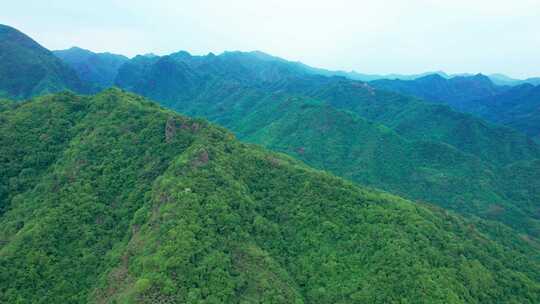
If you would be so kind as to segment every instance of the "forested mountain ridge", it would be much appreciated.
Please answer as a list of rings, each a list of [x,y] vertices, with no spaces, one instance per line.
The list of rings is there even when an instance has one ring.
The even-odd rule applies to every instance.
[[[427,103],[421,100],[382,90],[377,90],[369,84],[340,79],[331,79],[323,84],[318,85],[312,80],[303,80],[297,85],[295,81],[288,81],[287,90],[323,100],[334,107],[353,112],[367,119],[384,124],[407,138],[437,141],[449,144],[464,152],[472,154],[494,164],[507,164],[514,161],[539,157],[539,146],[528,137],[506,127],[491,124],[471,115],[452,110],[449,106]]]
[[[535,86],[528,84],[524,84],[512,88],[504,93],[494,96],[476,100],[465,110],[486,119],[499,124],[506,125],[523,132],[536,139],[540,140],[540,85]]]
[[[518,160],[540,157],[539,147],[526,138],[506,128],[492,125],[488,126],[482,121],[471,116],[453,111],[442,105],[429,104],[414,98],[375,89],[368,84],[339,77],[327,77],[308,74],[296,64],[258,52],[245,53],[239,52],[227,52],[218,56],[192,56],[185,52],[178,52],[168,56],[158,57],[147,57],[139,56],[121,67],[116,82],[118,86],[155,99],[167,106],[182,111],[196,107],[198,102],[204,102],[203,98],[219,102],[219,98],[227,98],[227,93],[256,89],[268,93],[281,93],[311,97],[321,100],[337,108],[354,112],[362,117],[393,127],[417,138],[440,141],[453,145],[468,153],[474,154],[491,153],[483,156],[484,160],[505,164]],[[435,121],[439,122],[442,116],[450,125],[447,130],[429,132]],[[480,147],[471,135],[487,139],[478,141],[481,145],[494,143],[488,150]],[[413,130],[407,121],[416,119],[418,122]],[[508,138],[516,142],[511,144],[505,143]],[[448,127],[445,122],[440,128]],[[463,129],[456,132],[458,127]]]
[[[501,169],[519,160],[529,164],[540,155],[539,148],[526,137],[508,129],[491,125],[471,116],[456,112],[443,105],[428,104],[417,99],[377,89],[368,84],[339,77],[322,77],[307,66],[297,62],[291,62],[259,52],[227,52],[221,55],[193,56],[186,52],[178,52],[167,56],[138,56],[120,65],[111,65],[106,68],[93,67],[88,77],[94,88],[109,84],[114,74],[116,85],[155,99],[169,107],[191,115],[204,116],[235,131],[241,139],[264,145],[275,150],[288,153],[318,168],[327,170],[352,180],[399,194],[408,198],[429,201],[460,212],[498,220],[533,236],[540,235],[538,205],[499,186]],[[103,55],[76,48],[56,54],[74,66],[80,64],[78,71],[82,74],[97,55],[104,64]],[[524,184],[515,191],[527,191]],[[126,58],[115,58],[121,63]]]
[[[496,84],[499,85],[505,85],[516,86],[525,84],[540,85],[540,77],[532,77],[521,80],[519,79],[515,79],[507,76],[503,74],[493,74],[489,75],[490,79]]]
[[[429,201],[460,212],[498,220],[536,237],[540,234],[539,203],[511,194],[499,187],[503,168],[517,161],[531,161],[540,157],[539,147],[531,139],[510,129],[493,125],[470,115],[457,112],[444,105],[429,104],[417,99],[373,88],[368,84],[339,77],[325,77],[305,73],[295,65],[261,54],[233,52],[217,56],[191,56],[185,51],[162,57],[138,57],[128,62],[120,69],[116,82],[119,86],[155,99],[168,107],[193,116],[203,116],[232,130],[243,140],[260,144],[272,149],[290,154],[319,169],[324,169],[357,182],[377,187],[413,199]],[[532,167],[533,172],[539,168]]]
[[[224,303],[386,303],[398,301],[421,303],[537,303],[540,299],[538,251],[527,242],[500,230],[502,238],[483,233],[485,223],[468,221],[450,213],[361,187],[319,171],[314,170],[291,158],[238,142],[232,134],[203,120],[188,118],[162,108],[138,96],[111,89],[95,96],[80,96],[64,93],[15,104],[0,112],[1,189],[0,238],[0,301],[8,303],[117,303],[193,302]]]
[[[109,87],[113,84],[120,66],[130,59],[122,55],[120,55],[109,53],[96,53],[76,47],[64,50],[56,50],[52,53],[59,58],[74,70],[76,71],[80,79],[93,86],[93,90],[97,90]]]
[[[511,127],[532,137],[538,139],[540,135],[540,114],[538,113],[540,105],[540,86],[527,83],[516,85],[512,87],[495,85],[488,77],[482,75],[458,77],[447,79],[435,75],[413,80],[377,80],[369,83],[375,87],[413,96],[429,101],[447,104],[456,110],[476,115],[494,123]]]
[[[387,79],[371,81],[370,84],[378,88],[418,97],[428,101],[435,102],[444,103],[456,108],[466,107],[468,102],[473,100],[495,96],[509,89],[509,87],[495,85],[487,76],[480,74],[472,76],[459,76],[447,79],[435,74],[411,80],[391,80]]]
[[[62,91],[68,89],[79,92],[85,92],[86,88],[73,70],[63,63],[48,50],[43,47],[29,37],[17,30],[8,26],[0,24],[0,98],[5,97],[19,99],[24,99],[33,96]]]

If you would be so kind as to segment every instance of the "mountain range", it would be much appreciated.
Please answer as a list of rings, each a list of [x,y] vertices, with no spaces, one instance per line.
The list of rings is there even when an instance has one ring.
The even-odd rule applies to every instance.
[[[499,86],[483,75],[449,77],[427,74],[415,79],[360,81],[342,73],[323,70],[258,52],[229,52],[196,56],[183,51],[164,56],[149,54],[129,58],[109,53],[95,53],[79,48],[50,52],[14,28],[0,27],[0,58],[0,87],[0,127],[0,302],[10,303],[540,303],[540,145],[532,139],[537,125],[537,86],[529,84]],[[45,72],[39,77],[18,66]],[[66,89],[73,91],[51,94]]]
[[[116,86],[155,99],[165,106],[190,115],[205,117],[232,130],[243,140],[263,145],[274,150],[287,153],[311,165],[357,182],[389,191],[411,199],[427,201],[462,213],[502,222],[535,237],[540,234],[539,209],[534,200],[537,191],[528,184],[520,185],[517,191],[511,191],[500,185],[505,183],[503,172],[520,162],[535,174],[538,170],[535,160],[539,158],[540,148],[528,138],[516,132],[455,111],[443,105],[430,104],[416,98],[388,92],[383,85],[399,83],[404,88],[410,88],[409,84],[433,85],[438,89],[419,91],[442,96],[438,101],[444,103],[456,99],[460,101],[450,105],[456,108],[470,98],[493,97],[511,88],[495,86],[488,78],[482,75],[456,77],[449,80],[435,74],[411,81],[384,80],[365,83],[338,76],[329,77],[318,74],[304,64],[289,61],[260,52],[226,52],[220,55],[193,56],[183,50],[167,56],[145,55],[128,60],[124,57],[104,53],[98,54],[76,48],[62,52],[56,52],[79,75],[85,75],[90,57],[96,64],[93,79],[113,79]],[[107,64],[112,56],[125,63],[115,65]],[[95,80],[89,85],[94,88],[104,86],[105,82]],[[516,192],[530,192],[529,196],[515,195]]]
[[[459,109],[466,107],[466,103],[476,99],[487,98],[495,96],[508,90],[509,87],[495,85],[487,76],[480,74],[472,76],[460,76],[448,79],[437,74],[433,74],[412,80],[392,80],[386,79],[373,81],[369,83],[375,87],[421,98],[431,102],[444,103]]]
[[[34,96],[49,93],[61,91],[67,89],[82,92],[86,92],[85,86],[77,76],[74,70],[65,64],[52,53],[24,34],[14,28],[0,24],[0,97],[6,97],[18,99],[23,99]]]
[[[535,86],[528,84],[523,84],[512,88],[499,95],[479,99],[470,104],[466,111],[474,114],[478,116],[502,125],[507,125],[517,130],[520,130],[534,138],[540,139],[540,85]]]
[[[532,201],[518,201],[499,186],[504,180],[498,172],[518,161],[532,162],[540,156],[539,147],[530,139],[510,129],[490,124],[472,116],[454,111],[447,106],[426,103],[417,99],[376,89],[368,84],[339,77],[327,77],[306,73],[301,67],[255,53],[230,52],[220,55],[192,56],[184,52],[161,57],[136,57],[121,67],[116,80],[117,86],[157,100],[168,107],[193,116],[202,116],[231,129],[243,140],[263,145],[271,149],[290,154],[317,168],[324,169],[357,182],[386,190],[414,199],[428,201],[463,213],[499,220],[533,235],[538,235],[537,205]],[[521,185],[523,191],[530,191],[528,185]],[[531,164],[531,170],[536,173],[538,168]]]
[[[75,70],[79,78],[86,83],[92,84],[94,86],[94,90],[98,90],[109,87],[113,84],[118,70],[122,64],[129,60],[127,57],[109,53],[94,53],[88,50],[74,47],[67,50],[53,51],[53,54]]]
[[[278,63],[297,74],[332,77],[344,77],[348,79],[362,81],[369,81],[373,87],[419,98],[429,102],[444,103],[459,111],[473,114],[492,122],[509,126],[528,135],[537,140],[540,138],[537,123],[540,119],[535,110],[538,105],[537,96],[526,96],[521,90],[540,84],[535,77],[524,80],[516,80],[501,74],[492,74],[487,76],[480,74],[465,74],[449,75],[441,71],[412,75],[391,74],[387,75],[372,75],[350,72],[334,71],[311,67],[299,62],[292,62],[260,52],[251,52],[250,55],[264,61]],[[84,82],[89,86],[86,91],[96,92],[102,89],[116,84],[117,75],[126,62],[156,61],[160,56],[153,54],[142,55],[130,60],[125,56],[108,53],[94,53],[90,51],[74,47],[67,50],[56,51],[52,52],[73,69]],[[491,109],[486,105],[495,104],[507,104],[499,102],[502,98],[512,100],[526,98],[522,103],[528,104],[528,106],[509,109],[503,106],[498,106]],[[129,70],[118,78],[119,83],[125,81],[125,77],[134,77],[139,71]],[[177,56],[181,54],[192,56],[185,52],[178,52]],[[174,77],[172,81],[179,81]]]
[[[295,63],[304,66],[309,71],[315,74],[326,76],[339,76],[348,78],[352,80],[357,80],[366,82],[378,80],[414,80],[428,76],[437,75],[447,79],[451,79],[457,77],[468,77],[476,75],[474,74],[468,73],[448,74],[443,71],[434,71],[415,74],[398,74],[394,73],[388,74],[373,74],[359,73],[355,71],[330,70],[321,68],[317,68],[306,65],[299,62]],[[490,74],[486,76],[494,83],[501,86],[513,86],[525,84],[540,85],[540,77],[534,77],[523,79],[516,79],[500,73]]]
[[[491,81],[498,85],[508,85],[512,86],[521,85],[525,84],[540,85],[540,77],[533,77],[522,80],[518,79],[515,79],[499,73],[500,74],[492,74],[488,75]]]
[[[465,76],[446,79],[437,75],[432,75],[412,80],[377,80],[369,83],[375,87],[420,98],[430,102],[444,103],[459,111],[470,113],[495,123],[508,126],[520,131],[536,139],[540,139],[540,116],[539,112],[540,106],[540,85],[524,84],[513,86],[499,86],[495,84],[486,76],[480,74],[473,76]]]
[[[314,170],[291,158],[238,142],[232,133],[199,119],[192,119],[162,108],[138,96],[111,89],[94,96],[86,97],[63,93],[16,104],[8,104],[0,113],[0,147],[3,172],[0,221],[0,301],[7,303],[25,302],[36,303],[196,303],[386,303],[400,301],[420,303],[482,303],[503,302],[536,303],[540,298],[538,252],[534,245],[518,237],[506,228],[477,220],[466,220],[451,213],[356,185],[323,172]]]

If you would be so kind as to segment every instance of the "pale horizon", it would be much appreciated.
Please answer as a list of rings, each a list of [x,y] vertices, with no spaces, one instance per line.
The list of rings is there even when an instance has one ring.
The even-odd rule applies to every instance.
[[[205,55],[211,52],[218,54],[227,51],[260,51],[292,61],[300,61],[311,66],[333,70],[354,71],[364,74],[417,74],[440,71],[450,74],[502,74],[519,79],[540,76],[539,66],[540,36],[537,32],[540,27],[540,0],[519,0],[511,2],[478,0],[473,3],[461,0],[449,2],[430,0],[400,1],[395,0],[377,1],[300,1],[269,1],[261,2],[242,0],[214,3],[210,1],[186,1],[181,4],[172,0],[144,1],[95,1],[91,3],[74,5],[72,1],[55,0],[47,3],[40,1],[22,1],[6,3],[0,13],[0,23],[17,28],[50,50],[67,49],[74,46],[97,52],[109,52],[129,56],[150,53],[164,55],[183,50],[195,55]]]

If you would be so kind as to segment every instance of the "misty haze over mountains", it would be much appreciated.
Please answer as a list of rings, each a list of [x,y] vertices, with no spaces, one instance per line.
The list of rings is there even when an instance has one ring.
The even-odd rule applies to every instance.
[[[327,76],[343,76],[354,80],[369,81],[384,79],[413,80],[435,74],[448,79],[456,77],[465,77],[474,76],[475,74],[466,73],[454,74],[448,74],[442,71],[425,72],[420,74],[413,74],[409,75],[405,74],[369,74],[359,73],[355,71],[336,71],[313,67],[305,65],[300,62],[294,62],[296,63],[305,66],[305,68],[315,73]],[[486,75],[494,84],[503,86],[506,85],[513,86],[527,83],[535,85],[540,85],[540,77],[535,77],[524,79],[515,79],[499,73]],[[87,50],[76,47],[69,48],[71,49],[53,51],[54,54],[61,58],[74,55],[81,52],[85,52],[87,56],[91,54],[100,55]],[[275,60],[287,61],[286,60],[272,56],[260,51],[254,51],[250,53],[259,53]],[[126,56],[108,53],[101,53],[102,55],[117,56],[123,58],[127,58]],[[141,55],[145,56],[160,57],[152,53],[151,53]],[[81,54],[79,58],[83,58],[88,61],[88,58]]]
[[[15,28],[0,24],[0,303],[466,303],[540,303],[540,78],[517,80],[500,74],[448,75],[441,71],[412,75],[373,75],[322,69],[259,52],[232,51],[195,57],[184,50],[163,56],[147,54],[130,57],[106,52],[98,53],[76,47],[52,52]]]
[[[523,80],[513,79],[502,74],[485,75],[479,74],[473,75],[469,74],[449,75],[443,72],[429,72],[417,75],[401,75],[397,74],[385,75],[370,75],[353,72],[333,71],[311,67],[299,62],[292,62],[257,51],[244,53],[240,52],[231,52],[252,56],[264,61],[274,62],[293,67],[306,73],[331,77],[336,76],[345,77],[352,80],[370,81],[375,87],[421,98],[430,102],[442,102],[448,104],[458,110],[477,114],[489,120],[513,126],[533,137],[539,137],[540,123],[537,122],[535,114],[523,113],[519,111],[529,111],[530,106],[523,110],[514,110],[511,116],[499,119],[498,114],[490,114],[490,109],[484,108],[480,114],[479,105],[471,105],[466,102],[496,97],[514,86],[522,86],[526,88],[530,85],[540,85],[540,78],[531,78]],[[80,78],[94,84],[99,88],[115,85],[115,77],[122,64],[128,61],[128,57],[107,53],[97,54],[75,47],[67,50],[52,52],[79,73]],[[205,58],[205,56],[192,56],[184,50],[170,55],[171,58],[178,54],[196,58]],[[88,77],[91,72],[90,65],[94,69],[101,68],[108,70]],[[132,61],[137,61],[137,57],[153,58],[170,57],[151,54],[150,55],[136,56]],[[540,104],[538,96],[527,97],[533,100],[532,107]],[[490,100],[478,102],[489,106]],[[505,112],[499,107],[495,112]],[[218,56],[226,56],[228,52]],[[519,88],[511,91],[517,92]],[[98,79],[102,77],[107,79]]]

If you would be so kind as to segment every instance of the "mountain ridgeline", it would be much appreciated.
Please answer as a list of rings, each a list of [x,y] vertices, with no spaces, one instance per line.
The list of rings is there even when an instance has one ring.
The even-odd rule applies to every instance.
[[[540,86],[537,78],[522,80],[513,79],[501,74],[494,74],[487,76],[480,74],[448,75],[441,71],[414,75],[401,75],[397,74],[381,75],[372,75],[353,72],[334,71],[311,67],[299,62],[292,62],[260,52],[252,52],[238,60],[232,60],[232,64],[252,65],[248,69],[256,73],[259,68],[267,75],[256,75],[249,73],[240,79],[244,85],[246,81],[253,84],[253,75],[260,81],[265,77],[283,77],[283,72],[288,71],[288,76],[309,76],[342,77],[353,80],[370,81],[370,85],[376,88],[419,98],[431,102],[446,104],[459,111],[474,114],[492,122],[514,128],[536,139],[540,138],[538,131],[540,118],[536,112],[538,104],[536,96],[524,96],[523,91],[530,91],[534,85]],[[53,53],[76,72],[79,78],[83,80],[87,87],[81,92],[95,92],[115,84],[124,88],[132,88],[136,86],[138,91],[151,91],[150,95],[171,94],[167,96],[159,96],[158,100],[175,99],[180,95],[176,92],[168,92],[166,87],[152,88],[153,76],[158,83],[161,73],[169,68],[167,60],[183,61],[191,67],[189,62],[193,63],[194,57],[183,51],[162,57],[154,55],[150,56],[145,55],[136,57],[124,67],[124,63],[130,60],[125,56],[108,53],[96,53],[76,47],[70,49],[54,51]],[[167,87],[177,90],[184,86],[190,86],[194,84],[183,77],[189,76],[181,73],[169,76]],[[223,70],[236,70],[238,66],[205,67],[195,64],[195,71],[192,76],[206,69],[205,74],[216,72],[223,76]],[[207,57],[218,57],[211,54],[206,57],[196,56],[201,65],[215,65],[218,61],[209,61]],[[512,107],[500,106],[509,104],[521,98],[520,103],[528,104],[523,107]],[[219,56],[229,59],[243,54],[239,52],[229,52]],[[150,71],[145,71],[143,67],[149,67],[154,63],[159,63]],[[268,68],[272,66],[279,69],[269,72]],[[498,107],[489,107],[493,103],[498,103]],[[142,78],[147,78],[147,84]],[[235,76],[240,76],[237,72]]]
[[[17,93],[4,95],[22,98],[68,88],[80,92],[88,92],[113,85],[147,96],[170,108],[192,115],[203,116],[232,130],[243,140],[263,145],[274,150],[287,153],[317,168],[326,170],[359,183],[383,189],[412,199],[426,201],[466,214],[502,222],[533,237],[540,236],[540,209],[533,195],[520,195],[516,193],[535,193],[534,184],[527,183],[516,185],[517,189],[504,188],[506,174],[514,168],[530,167],[531,175],[538,174],[535,160],[540,157],[539,147],[526,136],[507,128],[493,125],[475,117],[457,112],[445,105],[427,103],[410,95],[445,103],[455,108],[465,104],[480,105],[469,110],[489,119],[516,127],[527,127],[534,136],[536,129],[534,87],[527,85],[512,88],[496,86],[485,76],[445,78],[441,76],[428,76],[410,81],[378,81],[366,83],[335,76],[332,73],[258,52],[227,52],[220,55],[193,56],[186,52],[179,52],[166,56],[137,56],[130,60],[122,56],[106,53],[95,53],[77,48],[53,52],[58,58],[18,31],[5,27],[9,34],[3,42],[5,54],[18,54],[42,70],[48,71],[50,61],[63,68],[76,80],[85,79],[85,85],[71,86],[30,86]],[[493,116],[494,104],[500,104],[499,108],[515,108],[513,114]],[[32,74],[23,69],[14,71],[11,77],[22,82]],[[495,103],[489,101],[506,93],[517,98],[503,98]],[[396,90],[393,84],[398,84],[400,94],[378,89],[383,84],[387,90]],[[511,123],[515,117],[520,117],[517,123]],[[519,116],[517,112],[529,114]]]
[[[68,65],[75,70],[79,78],[86,83],[92,86],[92,90],[98,90],[112,86],[116,77],[119,67],[130,59],[124,56],[108,53],[96,53],[83,49],[75,47],[69,48],[71,49],[54,51],[52,53]]]
[[[321,171],[313,170],[292,158],[237,141],[234,135],[201,119],[192,119],[164,109],[141,97],[112,88],[95,96],[78,96],[71,93],[63,93],[18,103],[0,102],[0,169],[0,303],[398,303],[538,303],[540,299],[540,267],[536,245],[519,237],[508,228],[479,220],[467,220],[446,211],[359,186]]]
[[[496,75],[398,75],[401,80],[374,80],[378,76],[320,69],[258,52],[228,52],[197,57],[183,51],[164,56],[145,55],[132,58],[76,48],[51,52],[13,28],[0,25],[0,303],[442,303],[540,303],[540,146],[531,138],[540,134],[539,87]]]
[[[427,201],[466,214],[502,222],[535,237],[540,235],[539,203],[524,195],[514,195],[518,192],[535,192],[533,185],[526,183],[511,191],[501,185],[506,183],[503,173],[513,169],[516,162],[531,164],[530,172],[539,173],[534,160],[540,158],[540,149],[531,139],[511,129],[491,124],[473,116],[456,112],[446,105],[431,104],[415,98],[378,89],[369,84],[340,77],[327,77],[306,72],[304,66],[257,52],[249,53],[231,52],[220,55],[192,56],[184,51],[161,57],[138,56],[124,64],[119,70],[115,85],[156,100],[168,107],[193,116],[203,116],[234,131],[240,139],[291,155],[317,168],[326,170],[359,183],[376,187],[413,199]]]
[[[8,26],[0,24],[0,98],[5,98],[24,99],[34,96],[66,90],[70,90],[78,92],[86,92],[87,88],[74,71],[69,66],[65,64],[51,52],[40,45],[29,37],[17,30]]]
[[[412,80],[377,80],[369,83],[375,87],[421,98],[427,101],[447,104],[457,110],[473,114],[495,123],[508,126],[524,133],[536,139],[540,139],[540,83],[536,85],[525,83],[511,87],[495,85],[487,76],[481,75],[446,79],[438,75],[432,75]]]
[[[496,123],[509,126],[517,130],[521,130],[530,136],[540,141],[540,85],[534,86],[530,84],[522,84],[524,85],[516,86],[501,94],[476,100],[466,110],[466,111]]]
[[[385,79],[372,81],[370,84],[378,88],[418,97],[433,102],[444,103],[456,108],[466,107],[466,103],[473,100],[492,97],[506,91],[508,87],[495,85],[487,76],[479,74],[472,76],[460,76],[448,79],[437,74],[433,74],[412,80],[395,80]]]
[[[448,75],[441,71],[414,75],[391,74],[387,75],[372,75],[353,72],[334,71],[311,67],[299,62],[292,62],[260,52],[250,52],[251,59],[244,58],[239,61],[248,60],[242,63],[252,65],[251,70],[259,68],[263,71],[270,66],[280,65],[281,70],[272,72],[276,78],[282,77],[281,73],[289,69],[289,75],[304,75],[334,77],[342,77],[354,80],[369,81],[373,87],[419,98],[431,102],[447,104],[456,110],[476,115],[494,123],[508,126],[524,133],[540,141],[539,125],[540,117],[538,113],[538,89],[531,89],[540,87],[540,78],[532,78],[521,80],[513,79],[501,74],[494,74],[487,76],[479,74]],[[170,96],[160,96],[159,100],[176,99],[180,95],[176,92],[166,92],[166,87],[152,88],[152,78],[147,78],[148,83],[144,84],[141,77],[157,77],[159,81],[162,70],[155,67],[152,76],[146,74],[143,67],[159,61],[164,69],[170,68],[166,62],[160,62],[161,58],[192,61],[194,57],[183,51],[163,57],[157,56],[138,56],[124,67],[124,63],[130,60],[125,56],[108,53],[96,53],[76,47],[52,52],[67,65],[73,69],[86,86],[76,85],[48,84],[40,86],[36,89],[28,88],[20,89],[19,95],[2,93],[9,97],[26,97],[66,88],[81,92],[96,92],[115,84],[125,88],[137,87],[138,91],[151,91],[150,95],[170,94]],[[176,78],[168,79],[169,85],[177,90],[183,86],[191,86],[183,77],[188,75],[178,74]],[[208,69],[205,73],[219,72],[223,70],[224,66]],[[211,65],[217,63],[202,59],[199,63]],[[230,52],[225,54],[229,59],[240,52]],[[253,73],[241,80],[251,82]],[[271,65],[259,66],[261,60]],[[201,71],[201,66],[196,65],[197,72]],[[233,70],[239,67],[229,66]],[[117,76],[122,68],[122,75]],[[207,57],[217,57],[213,54]],[[237,61],[232,64],[241,63]],[[136,86],[134,82],[139,82]]]

